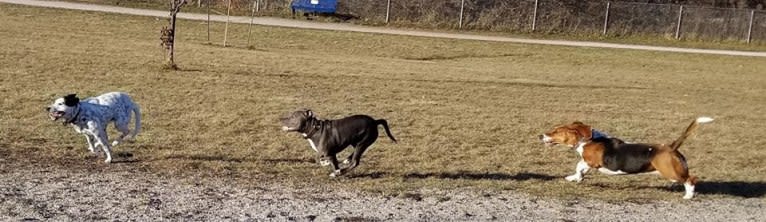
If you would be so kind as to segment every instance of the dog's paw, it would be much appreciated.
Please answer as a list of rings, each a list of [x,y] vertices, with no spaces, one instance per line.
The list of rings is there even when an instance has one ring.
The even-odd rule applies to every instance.
[[[576,175],[571,175],[564,178],[568,181],[577,182],[581,182],[583,178],[582,177],[582,176],[575,174]]]
[[[693,198],[694,197],[694,193],[687,193],[683,196],[683,200],[684,199],[688,200]]]
[[[330,177],[334,178],[341,175],[341,170],[336,170],[328,176],[330,176]]]
[[[112,158],[111,157],[107,157],[107,159],[103,162],[107,163],[111,163],[112,162]]]
[[[321,166],[327,166],[331,164],[329,160],[320,160],[320,162],[319,162]]]

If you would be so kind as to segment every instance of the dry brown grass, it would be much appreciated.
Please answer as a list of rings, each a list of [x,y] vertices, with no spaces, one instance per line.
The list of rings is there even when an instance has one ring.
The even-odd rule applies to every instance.
[[[87,97],[114,90],[128,91],[143,108],[144,129],[135,143],[115,147],[120,159],[139,169],[174,176],[212,176],[246,178],[254,185],[264,181],[280,181],[297,185],[326,184],[393,195],[407,194],[422,189],[449,189],[463,187],[486,191],[512,190],[556,198],[594,198],[616,200],[679,200],[682,194],[680,186],[669,190],[670,183],[654,175],[608,177],[593,172],[580,184],[565,182],[562,177],[571,173],[578,157],[565,147],[544,148],[535,137],[553,125],[580,119],[627,141],[668,142],[677,137],[690,120],[704,114],[717,119],[681,148],[688,158],[692,173],[701,177],[700,198],[743,197],[764,197],[766,188],[765,105],[766,65],[761,58],[736,57],[590,48],[557,47],[263,27],[254,27],[253,50],[245,46],[247,26],[235,25],[229,40],[236,47],[220,48],[222,24],[214,24],[214,44],[205,44],[204,23],[180,21],[177,60],[182,71],[163,71],[159,29],[167,23],[163,19],[2,5],[0,12],[3,30],[0,34],[0,90],[3,94],[0,124],[0,153],[16,161],[47,163],[73,168],[109,168],[99,160],[88,156],[83,138],[71,129],[49,121],[42,110],[53,98],[73,91]],[[332,118],[361,113],[388,120],[399,145],[382,138],[364,155],[361,166],[345,178],[329,179],[329,170],[313,162],[313,152],[298,135],[279,132],[278,116],[299,107],[312,107],[321,117]]]

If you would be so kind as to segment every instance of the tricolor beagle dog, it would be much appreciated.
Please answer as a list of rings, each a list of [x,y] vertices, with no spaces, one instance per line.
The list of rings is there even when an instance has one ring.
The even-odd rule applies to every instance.
[[[697,178],[689,174],[686,159],[678,150],[686,138],[693,134],[700,124],[712,122],[713,118],[705,117],[699,117],[690,124],[682,135],[670,144],[650,144],[628,143],[616,138],[611,138],[585,124],[578,122],[559,126],[539,136],[543,143],[549,146],[557,144],[563,144],[576,149],[582,158],[578,163],[574,174],[566,177],[565,180],[580,182],[583,178],[583,174],[593,167],[603,173],[611,175],[646,173],[658,173],[662,176],[674,182],[684,183],[685,191],[684,199],[691,199],[694,195],[694,190]]]

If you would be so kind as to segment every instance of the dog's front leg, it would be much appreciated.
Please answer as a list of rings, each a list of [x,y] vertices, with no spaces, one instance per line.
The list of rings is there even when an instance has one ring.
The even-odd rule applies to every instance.
[[[339,176],[343,173],[342,172],[339,167],[337,157],[336,159],[336,155],[329,155],[325,157],[329,160],[329,161],[333,168],[333,173],[330,174],[330,177],[334,177]]]
[[[105,128],[103,127],[100,128],[95,126],[96,124],[92,122],[89,122],[88,125],[89,126],[89,130],[93,135],[96,141],[96,146],[100,145],[105,153],[106,158],[105,162],[107,163],[111,163],[112,159],[111,152],[111,148],[108,139],[107,133]]]
[[[590,168],[585,160],[580,160],[577,165],[575,174],[568,176],[565,179],[568,181],[580,182],[583,178],[583,174],[587,172]]]
[[[93,136],[89,133],[85,133],[84,131],[83,135],[85,136],[87,144],[88,144],[88,149],[91,153],[95,153],[96,149],[95,151],[94,139]]]

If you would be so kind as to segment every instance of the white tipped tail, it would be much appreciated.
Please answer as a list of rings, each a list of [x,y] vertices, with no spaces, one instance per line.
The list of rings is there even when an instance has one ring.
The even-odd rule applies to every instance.
[[[709,123],[713,121],[715,119],[708,117],[704,117],[704,116],[702,117],[698,117],[696,120],[697,123]]]
[[[673,150],[677,150],[683,143],[685,139],[692,135],[694,131],[698,128],[700,124],[712,122],[713,120],[712,118],[708,117],[698,117],[696,120],[691,123],[680,137],[673,142],[670,146]]]

